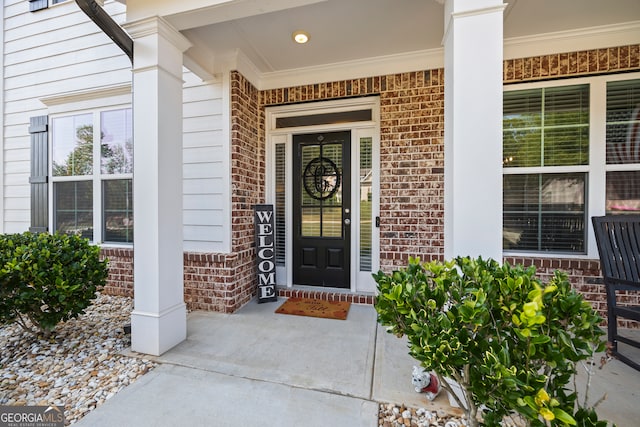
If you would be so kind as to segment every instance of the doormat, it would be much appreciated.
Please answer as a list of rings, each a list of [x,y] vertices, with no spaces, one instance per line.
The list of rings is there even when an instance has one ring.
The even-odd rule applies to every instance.
[[[276,310],[276,313],[313,317],[346,320],[350,306],[350,302],[340,301],[330,301],[314,299],[290,297]]]

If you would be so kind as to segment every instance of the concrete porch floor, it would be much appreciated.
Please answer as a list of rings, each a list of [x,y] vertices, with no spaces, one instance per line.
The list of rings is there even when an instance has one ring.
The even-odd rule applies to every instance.
[[[459,409],[451,408],[444,391],[432,402],[414,391],[411,381],[412,365],[417,364],[407,353],[406,340],[388,334],[377,323],[373,306],[352,304],[346,321],[275,314],[275,310],[284,300],[275,303],[258,304],[253,301],[234,314],[195,312],[188,314],[188,339],[159,358],[152,358],[161,364],[79,421],[77,426],[259,426],[377,426],[378,402],[403,403],[408,406],[459,413]],[[609,396],[597,409],[600,417],[614,422],[620,427],[637,425],[640,414],[638,386],[640,373],[614,359],[596,373],[590,393],[595,401],[605,392]]]

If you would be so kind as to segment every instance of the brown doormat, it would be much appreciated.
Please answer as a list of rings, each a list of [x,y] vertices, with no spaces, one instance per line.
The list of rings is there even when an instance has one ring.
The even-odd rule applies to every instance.
[[[333,319],[346,320],[350,306],[350,302],[338,301],[330,301],[314,299],[290,297],[276,310],[276,313]]]

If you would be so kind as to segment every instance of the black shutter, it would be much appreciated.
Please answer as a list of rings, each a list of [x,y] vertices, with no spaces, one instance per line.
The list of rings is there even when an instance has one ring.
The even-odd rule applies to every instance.
[[[29,5],[31,13],[32,12],[47,8],[48,6],[48,0],[29,0]]]
[[[30,117],[30,123],[29,132],[31,135],[31,175],[29,179],[31,186],[31,226],[29,230],[32,232],[44,232],[48,231],[48,127],[48,116]]]

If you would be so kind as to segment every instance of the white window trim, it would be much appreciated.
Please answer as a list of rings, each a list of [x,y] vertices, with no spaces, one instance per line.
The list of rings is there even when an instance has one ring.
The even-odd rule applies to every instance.
[[[118,103],[123,100],[119,96],[110,100],[103,100],[93,99],[89,100],[89,104],[101,105],[101,108],[87,108],[79,109],[77,105],[67,104],[68,111],[64,112],[64,104],[58,108],[59,112],[49,115],[49,124],[50,128],[48,146],[49,157],[48,168],[49,181],[48,186],[48,196],[49,229],[55,232],[55,200],[54,183],[63,182],[92,181],[93,191],[93,236],[92,243],[103,247],[126,248],[132,248],[134,243],[104,242],[102,226],[103,219],[102,192],[102,182],[106,180],[123,179],[133,179],[133,172],[128,174],[116,174],[104,175],[100,173],[100,143],[96,143],[96,135],[95,130],[101,130],[101,113],[105,112],[132,108],[131,103]],[[93,119],[94,139],[93,147],[94,173],[90,175],[53,177],[53,136],[54,130],[53,125],[54,119],[91,113]],[[82,101],[86,107],[86,102]]]
[[[587,212],[585,225],[587,229],[586,254],[577,254],[553,252],[542,252],[504,251],[502,256],[545,258],[598,259],[595,237],[591,224],[591,217],[605,215],[606,195],[606,172],[620,170],[640,170],[640,164],[614,165],[606,165],[606,86],[608,82],[640,79],[640,73],[634,72],[552,80],[527,83],[509,84],[503,87],[504,92],[585,84],[589,85],[590,102],[589,111],[589,165],[558,167],[522,168],[503,168],[503,174],[512,174],[550,172],[587,172],[587,190],[585,207]]]
[[[62,4],[72,1],[73,0],[64,0],[57,2],[59,3],[54,3],[54,0],[48,0],[49,9],[50,8],[55,7]],[[102,6],[104,6],[104,1],[102,0],[97,0],[96,2]]]

